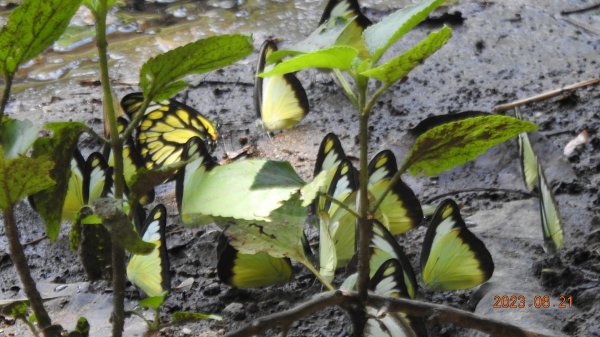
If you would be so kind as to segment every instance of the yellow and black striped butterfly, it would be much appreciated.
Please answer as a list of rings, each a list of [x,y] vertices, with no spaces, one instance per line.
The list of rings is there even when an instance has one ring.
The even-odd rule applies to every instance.
[[[368,317],[366,322],[364,335],[370,337],[427,337],[427,331],[421,318],[412,317],[400,312],[393,312],[378,310],[371,307],[367,307],[367,313]],[[401,297],[408,298],[407,290],[403,283],[404,269],[399,261],[395,259],[389,259],[383,263],[370,280],[369,289],[377,295],[392,297]]]
[[[336,269],[342,267],[348,263],[354,255],[355,247],[356,220],[354,216],[338,204],[333,202],[328,198],[322,195],[317,197],[312,206],[314,213],[318,216],[320,233],[319,246],[320,272],[323,277],[330,280],[334,277]],[[357,184],[356,178],[357,174],[351,162],[346,158],[340,142],[336,135],[330,132],[322,141],[318,153],[314,173],[315,177],[322,172],[326,172],[326,182],[320,192],[327,194],[351,209],[355,207]]]
[[[459,208],[453,200],[445,199],[437,208],[426,234],[422,248],[421,259],[422,279],[426,288],[438,290],[455,290],[472,288],[485,282],[493,275],[494,265],[491,255],[481,240],[468,230],[460,214]]]
[[[400,292],[401,297],[410,298],[415,298],[418,292],[418,284],[413,270],[408,259],[400,246],[386,227],[378,221],[376,219],[373,223],[373,234],[370,247],[371,251],[370,264],[371,278],[376,280],[375,276],[378,272],[383,273],[381,277],[390,274],[384,271],[379,271],[386,261],[391,260],[397,261],[401,269],[395,268],[396,271],[401,272],[401,279],[395,280],[401,288],[393,288]]]
[[[218,135],[214,125],[200,113],[192,108],[172,99],[159,102],[152,102],[146,110],[143,118],[136,129],[135,144],[147,168],[159,167],[180,161],[184,145],[191,137],[198,137],[212,146],[217,139]],[[125,96],[121,101],[121,106],[130,118],[138,111],[143,101],[143,93],[132,93]]]
[[[527,190],[533,191],[537,185],[538,181],[538,162],[537,157],[534,151],[527,133],[520,133],[517,138],[522,176]],[[522,116],[518,109],[515,109],[515,116],[520,119],[522,119]]]
[[[548,185],[544,173],[542,165],[538,161],[538,184],[540,192],[539,200],[541,220],[544,240],[547,251],[554,253],[562,248],[564,244],[564,235],[559,213],[552,191]]]
[[[292,267],[289,258],[278,258],[262,252],[254,254],[245,254],[238,251],[230,244],[225,234],[222,234],[217,248],[218,254],[217,274],[221,281],[233,287],[240,288],[256,288],[279,284],[287,282],[292,276]]]
[[[418,286],[415,275],[411,266],[401,247],[384,225],[375,220],[373,224],[373,236],[371,240],[370,274],[369,290],[378,295],[393,297],[415,298],[418,291]],[[367,307],[368,318],[365,328],[365,336],[404,337],[413,336],[426,337],[427,332],[422,319],[409,316],[399,312],[388,312],[378,310],[372,307]],[[357,274],[353,274],[344,283],[343,288],[352,288]]]
[[[186,193],[192,193],[198,188],[194,185],[201,182],[200,176],[211,170],[217,164],[213,159],[208,150],[204,142],[199,137],[192,137],[185,145],[181,156],[183,161],[192,160],[178,171],[176,179],[176,200],[180,214],[181,214],[184,201],[186,198]]]
[[[144,166],[143,160],[135,147],[132,136],[125,140],[122,151],[123,157],[123,171],[126,187],[126,193],[129,193],[129,188],[133,182],[133,178],[137,171]],[[154,201],[155,194],[153,188],[151,191],[141,198],[140,202],[142,205],[146,205]],[[110,147],[108,144],[104,150],[105,158],[108,158],[108,164],[114,168],[114,157]],[[124,118],[120,116],[117,120],[118,130],[120,134],[128,127],[128,121]],[[114,181],[114,174],[113,179]]]
[[[339,36],[336,41],[336,45],[348,45],[354,47],[359,51],[359,55],[363,58],[367,58],[369,54],[362,38],[362,34],[365,29],[373,23],[362,13],[357,0],[330,0],[325,9],[319,22],[319,27],[323,27],[323,25],[334,24],[341,20],[349,21],[352,20],[345,28],[343,32]]]
[[[141,232],[142,240],[152,243],[156,246],[151,253],[146,255],[133,255],[130,260],[127,266],[127,278],[138,287],[142,289],[147,296],[152,297],[161,295],[170,289],[170,279],[169,262],[166,244],[166,223],[167,213],[164,205],[160,204],[153,208],[146,219],[145,223]]]
[[[111,192],[113,182],[112,179],[112,168],[109,167],[105,159],[100,153],[96,152],[91,153],[85,161],[79,150],[75,149],[71,163],[71,171],[68,183],[68,187],[62,210],[62,220],[67,220],[74,221],[78,216],[79,212],[83,207],[91,204],[95,199],[109,195]]]
[[[291,128],[300,122],[309,112],[309,105],[305,90],[300,82],[293,73],[281,75],[276,75],[264,78],[256,76],[255,83],[254,103],[258,118],[261,118],[263,125],[267,130],[272,131]],[[271,53],[277,50],[275,42],[268,38],[263,44],[260,51],[256,75],[270,70],[275,66],[271,65],[266,65],[266,59]]]
[[[111,237],[110,233],[103,225],[100,218],[93,213],[91,207],[84,206],[80,211],[78,216],[73,225],[71,232],[71,240],[73,245],[77,244],[78,254],[87,277],[91,281],[102,279],[110,280],[112,276],[111,262],[112,246]],[[74,234],[79,238],[79,242],[73,242]]]
[[[386,196],[375,213],[375,218],[383,224],[394,235],[404,233],[420,224],[423,217],[423,213],[419,202],[414,193],[402,180],[398,181]],[[378,153],[371,161],[369,165],[369,192],[373,200],[378,200],[389,186],[390,181],[397,171],[397,166],[396,159],[393,153],[387,149]]]

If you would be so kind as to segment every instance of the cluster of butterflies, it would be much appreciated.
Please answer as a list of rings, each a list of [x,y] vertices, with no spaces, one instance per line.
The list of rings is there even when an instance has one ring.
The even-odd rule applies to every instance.
[[[542,164],[537,158],[530,141],[527,133],[522,133],[517,137],[520,161],[523,179],[527,190],[534,191],[537,187],[539,194],[539,205],[543,236],[546,249],[550,252],[555,252],[561,249],[564,244],[564,235],[559,213],[552,191],[547,182]],[[522,119],[520,112],[515,108],[515,114],[517,118]]]
[[[68,187],[62,211],[62,219],[72,221],[74,225],[71,233],[73,246],[78,246],[79,253],[88,278],[92,280],[111,277],[110,259],[111,249],[110,235],[97,216],[93,214],[90,205],[98,198],[112,195],[114,177],[112,167],[114,159],[109,147],[102,152],[93,152],[85,160],[79,149],[75,149],[71,163],[71,172],[68,183]],[[126,140],[123,148],[124,172],[127,193],[136,172],[142,168],[152,169],[179,162],[186,142],[191,138],[201,139],[212,147],[217,138],[216,130],[211,122],[194,109],[174,100],[167,100],[162,102],[153,102],[146,110],[133,136]],[[132,255],[127,268],[128,278],[149,296],[157,296],[169,289],[170,281],[165,239],[166,211],[164,205],[158,205],[152,209],[146,218],[143,206],[135,209],[134,223],[143,240],[154,243],[156,248],[150,255]],[[143,102],[143,94],[133,93],[122,98],[121,105],[128,118],[132,118]],[[154,190],[141,198],[140,203],[146,206],[154,201]],[[127,127],[129,119],[119,116],[118,123],[119,132],[123,132]]]
[[[71,232],[72,246],[78,250],[85,272],[90,280],[105,279],[111,279],[111,236],[107,229],[103,226],[100,218],[94,214],[90,206],[95,199],[112,195],[113,184],[113,170],[103,155],[98,152],[92,152],[85,161],[77,148],[71,163],[71,173],[68,184],[68,188],[62,211],[62,219],[72,221],[73,225]],[[143,207],[138,208],[134,218],[136,230],[141,234],[142,240],[153,243],[156,248],[148,255],[132,255],[127,266],[127,276],[130,281],[141,289],[149,296],[158,296],[170,288],[169,263],[166,248],[165,233],[167,213],[163,204],[157,204],[146,217]]]
[[[326,183],[311,208],[319,220],[319,263],[321,275],[333,279],[336,271],[352,262],[355,254],[356,219],[350,210],[355,208],[357,188],[357,172],[345,154],[338,137],[330,132],[323,140],[320,146],[315,167],[315,176],[323,172],[326,176]],[[426,233],[421,254],[421,284],[430,290],[455,290],[472,288],[485,282],[491,277],[494,267],[492,257],[482,241],[467,228],[454,201],[447,199],[438,205]],[[370,271],[370,289],[377,294],[415,299],[419,293],[419,283],[411,265],[394,235],[401,234],[421,224],[423,215],[420,204],[411,189],[401,181],[397,181],[383,201],[373,220],[373,236],[371,244]],[[267,254],[242,254],[235,250],[223,235],[219,243],[218,275],[222,281],[234,287],[247,288],[266,286],[288,281],[292,275],[292,267],[289,259],[272,257]],[[367,324],[367,336],[427,336],[422,320],[399,313],[390,313],[381,317],[374,308],[369,308],[370,318]],[[374,156],[369,165],[369,192],[371,201],[378,199],[389,185],[392,177],[398,169],[393,152],[385,150]],[[347,289],[353,289],[356,278],[354,274],[347,277],[341,287]],[[203,159],[199,159],[191,174],[204,166]],[[312,254],[310,247],[306,246],[307,254]]]

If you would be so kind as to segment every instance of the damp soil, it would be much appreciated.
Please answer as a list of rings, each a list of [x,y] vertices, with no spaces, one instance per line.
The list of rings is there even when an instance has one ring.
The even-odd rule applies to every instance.
[[[463,216],[491,251],[497,269],[487,285],[470,291],[423,293],[423,299],[452,306],[556,336],[600,336],[600,218],[598,192],[600,180],[600,90],[595,86],[521,107],[524,117],[540,126],[532,138],[537,154],[546,167],[546,174],[555,193],[565,231],[565,248],[554,256],[544,253],[537,198],[524,192],[515,140],[497,146],[476,160],[432,178],[406,176],[406,180],[424,205],[434,205],[445,197],[455,198],[461,206]],[[470,110],[492,111],[493,106],[599,76],[600,9],[567,15],[560,12],[589,5],[587,1],[463,1],[438,10],[427,21],[401,40],[396,51],[405,49],[442,24],[451,25],[454,34],[448,44],[382,97],[371,119],[370,154],[390,147],[400,159],[407,153],[401,141],[405,132],[427,116]],[[257,127],[252,98],[255,55],[222,71],[190,78],[192,85],[177,97],[221,124],[221,139],[215,155],[219,157],[251,144],[251,156],[290,161],[302,176],[309,180],[320,140],[330,131],[338,134],[347,153],[357,158],[357,119],[350,105],[327,72],[302,72],[298,74],[307,91],[312,111],[296,128],[268,136]],[[252,319],[290,308],[324,290],[308,271],[296,265],[294,279],[285,285],[250,290],[232,289],[216,278],[216,250],[218,227],[186,228],[176,214],[173,183],[158,188],[158,201],[166,204],[170,212],[167,237],[173,286],[182,285],[171,293],[162,311],[167,322],[170,311],[189,310],[222,314],[224,321],[207,321],[163,328],[158,336],[218,336],[249,323]],[[64,296],[47,302],[54,320],[71,329],[79,314],[92,319],[92,336],[109,336],[110,285],[105,282],[88,282],[75,252],[68,250],[68,223],[55,243],[44,239],[43,223],[25,202],[18,206],[18,223],[34,277],[45,296]],[[102,132],[101,94],[95,71],[44,83],[22,82],[24,90],[16,93],[9,106],[9,116],[38,121],[79,120]],[[295,14],[272,16],[270,25],[252,24],[253,14],[278,3],[247,1],[226,9],[243,23],[231,29],[253,34],[256,48],[266,36],[276,34],[289,43],[308,33],[317,23],[322,4],[313,2],[294,2]],[[305,318],[290,327],[289,336],[348,336],[351,321],[341,310],[331,308]],[[22,297],[21,286],[6,250],[4,230],[0,228],[0,291],[2,299]],[[572,306],[561,308],[494,309],[496,296],[523,296],[531,303],[536,296],[547,296],[558,306],[561,296],[572,297]],[[137,90],[136,82],[138,66],[130,58],[113,58],[115,91],[118,97]],[[421,244],[427,223],[399,238],[417,272]],[[402,5],[401,1],[372,1],[362,3],[366,14],[375,20]],[[475,332],[449,325],[430,325],[430,336],[480,336]],[[28,336],[26,328],[0,316],[0,336]],[[565,144],[586,129],[591,141],[566,158],[563,154]],[[142,336],[144,325],[139,318],[127,319],[126,336]],[[130,53],[161,43],[154,41],[160,34],[142,41]],[[133,307],[140,294],[130,285],[127,294],[129,308]],[[83,145],[90,151],[99,145],[87,140]]]

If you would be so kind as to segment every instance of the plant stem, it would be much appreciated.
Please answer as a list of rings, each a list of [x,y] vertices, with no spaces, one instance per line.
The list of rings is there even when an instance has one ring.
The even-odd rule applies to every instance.
[[[119,137],[116,116],[114,109],[108,69],[106,30],[107,0],[100,0],[96,14],[96,34],[104,104],[107,108],[110,131],[111,150],[113,151],[114,161],[114,181],[115,185],[114,196],[117,200],[122,198],[124,189],[123,164],[122,142]],[[123,332],[125,316],[124,308],[125,288],[125,251],[120,245],[115,244],[118,240],[117,236],[119,231],[111,231],[112,251],[112,256],[111,261],[113,273],[112,278],[113,293],[112,334],[113,337],[121,337]]]
[[[342,73],[339,69],[334,69],[334,74],[337,79],[339,83],[342,87],[346,95],[351,102],[354,106],[358,107],[358,101],[356,98],[350,85]]]
[[[364,110],[365,94],[367,90],[362,90],[359,95],[359,109],[360,113],[359,120],[359,187],[357,204],[358,212],[360,216],[357,221],[358,241],[357,249],[358,259],[357,268],[358,272],[357,287],[359,300],[360,304],[357,310],[352,313],[354,321],[354,336],[362,336],[366,319],[366,303],[368,295],[368,291],[370,268],[369,264],[370,256],[369,249],[372,233],[372,225],[369,219],[368,180],[368,141],[369,137],[368,130],[368,119],[370,114],[370,110]]]
[[[61,329],[57,326],[53,326],[50,318],[43,305],[42,297],[36,287],[36,283],[33,279],[21,244],[19,239],[19,235],[14,215],[14,206],[12,204],[3,210],[5,229],[5,233],[8,243],[10,257],[16,269],[31,307],[37,319],[39,327],[45,337],[60,337],[61,333]]]
[[[4,79],[5,84],[2,97],[0,104],[0,124],[2,120],[2,119],[4,115],[5,109],[9,99],[12,85],[13,75],[11,74],[5,74]]]
[[[314,267],[311,262],[305,259],[304,259],[300,261],[298,262],[300,262],[306,266],[325,287],[329,290],[335,290],[335,289],[331,283],[322,277],[318,270]]]
[[[491,319],[466,311],[438,304],[400,298],[395,298],[376,295],[371,295],[368,299],[368,305],[378,309],[385,308],[387,312],[403,312],[412,316],[425,318],[427,321],[452,323],[458,326],[477,330],[496,337],[549,337],[549,335],[526,330],[505,320],[499,320]],[[340,306],[344,309],[357,303],[359,296],[356,292],[337,291],[321,293],[309,300],[293,308],[256,319],[250,324],[224,336],[228,337],[255,336],[274,328],[287,326],[295,321],[299,320],[308,315],[332,306]]]
[[[360,217],[360,214],[359,214],[355,211],[339,200],[326,193],[319,192],[319,195],[329,200],[352,215],[357,219],[361,218]]]

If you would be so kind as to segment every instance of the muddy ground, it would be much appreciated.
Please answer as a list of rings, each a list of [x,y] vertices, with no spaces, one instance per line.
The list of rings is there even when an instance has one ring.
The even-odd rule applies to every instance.
[[[446,193],[460,201],[463,217],[474,224],[472,230],[488,245],[497,269],[485,290],[422,294],[426,300],[443,303],[556,336],[600,336],[600,222],[598,188],[600,181],[600,138],[600,90],[595,86],[565,96],[521,107],[525,118],[540,125],[532,139],[556,194],[565,231],[565,248],[556,257],[544,253],[537,198],[524,194],[515,141],[498,146],[475,161],[434,178],[405,177],[423,204],[435,204]],[[382,98],[372,118],[371,153],[390,147],[400,156],[405,152],[400,142],[402,134],[427,116],[470,110],[490,111],[495,105],[598,76],[600,37],[600,9],[562,16],[561,11],[590,5],[589,1],[462,1],[436,12],[431,19],[403,38],[396,49],[405,49],[428,32],[446,23],[455,30],[449,43]],[[338,133],[347,153],[357,156],[357,120],[350,105],[327,73],[305,72],[299,74],[310,98],[311,112],[297,128],[276,134],[271,140],[256,125],[251,96],[255,55],[225,70],[192,79],[193,85],[178,97],[222,125],[220,145],[216,154],[239,149],[244,139],[254,146],[257,157],[289,160],[306,179],[310,177],[319,142],[328,131]],[[321,287],[305,269],[298,267],[292,283],[256,290],[233,290],[216,279],[216,227],[185,229],[175,213],[174,185],[161,187],[158,200],[171,208],[168,241],[174,287],[193,277],[193,285],[174,290],[165,305],[164,316],[175,310],[192,310],[223,314],[223,322],[209,321],[162,329],[162,336],[217,336],[248,323],[251,319],[288,308],[321,291]],[[88,284],[75,253],[68,250],[68,224],[55,244],[43,239],[25,246],[34,275],[46,295],[69,295],[47,303],[55,320],[71,328],[77,315],[83,314],[92,320],[92,336],[109,336],[110,288],[105,282]],[[44,120],[78,119],[101,131],[100,87],[82,85],[82,79],[94,80],[95,72],[76,76],[18,92],[9,106],[10,116],[23,116],[39,121],[40,110]],[[277,34],[289,42],[306,34],[316,25],[323,3],[297,1],[294,14],[273,16],[268,26],[262,24],[233,26],[246,33],[253,33],[256,48],[266,36]],[[347,336],[350,324],[342,312],[331,309],[308,317],[291,327],[290,336]],[[525,295],[528,301],[547,294],[556,305],[560,296],[573,296],[573,307],[541,309],[493,309],[494,296]],[[21,297],[21,288],[5,248],[6,242],[0,227],[0,290],[2,298]],[[115,91],[119,97],[134,90],[139,64],[132,58],[114,58]],[[42,223],[25,202],[18,207],[22,242],[29,242],[45,235]],[[421,226],[400,239],[417,270],[420,247],[426,228]],[[228,10],[243,21],[277,3],[248,1]],[[364,1],[365,13],[375,20],[401,5],[401,1]],[[585,129],[592,140],[567,158],[561,152],[567,142]],[[431,336],[476,336],[470,331],[448,326],[431,326]],[[0,336],[28,335],[23,326],[0,320]],[[144,326],[140,319],[128,319],[126,336],[141,336]],[[130,286],[128,306],[132,307],[139,294]],[[479,188],[489,189],[483,192],[466,191]],[[145,47],[142,41],[134,53]]]

